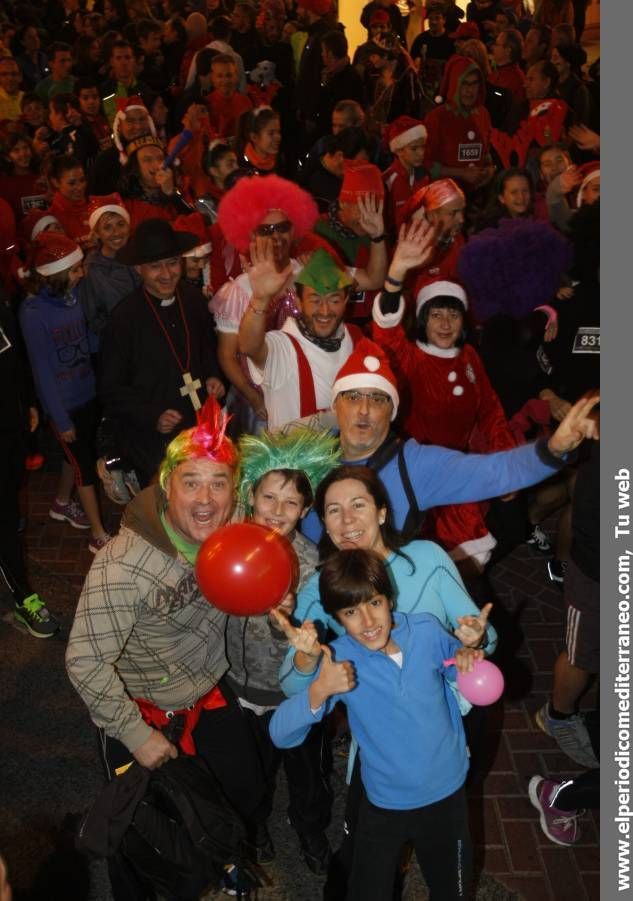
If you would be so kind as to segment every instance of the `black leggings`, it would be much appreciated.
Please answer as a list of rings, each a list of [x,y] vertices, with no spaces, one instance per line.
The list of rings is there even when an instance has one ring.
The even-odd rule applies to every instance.
[[[427,884],[431,901],[456,901],[469,897],[472,879],[472,852],[465,791],[463,787],[451,795],[435,803],[409,810],[395,810],[376,807],[365,796],[361,802],[358,820],[348,895],[348,901],[383,901],[390,898],[403,844],[408,841],[413,845],[422,872]]]
[[[278,767],[282,763],[286,774],[289,798],[288,817],[292,826],[300,836],[309,836],[323,832],[329,824],[331,816],[332,794],[328,779],[328,773],[330,769],[329,746],[326,740],[322,722],[312,726],[302,744],[294,748],[280,750],[273,745],[268,728],[272,715],[271,711],[259,716],[245,708],[242,712],[250,722],[258,747],[266,781],[266,795],[256,814],[257,823],[265,824],[271,815]]]

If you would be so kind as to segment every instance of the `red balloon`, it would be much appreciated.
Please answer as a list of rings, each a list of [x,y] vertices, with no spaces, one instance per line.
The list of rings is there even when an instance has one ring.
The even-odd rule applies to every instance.
[[[197,557],[195,571],[200,591],[210,603],[227,614],[239,616],[247,616],[265,613],[280,603],[293,584],[298,570],[298,560],[289,540],[277,532],[256,523],[246,522],[226,525],[212,533],[202,544]]]

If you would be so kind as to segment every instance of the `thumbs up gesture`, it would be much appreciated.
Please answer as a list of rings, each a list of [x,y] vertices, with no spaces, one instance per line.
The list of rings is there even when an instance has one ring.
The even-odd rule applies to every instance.
[[[465,647],[476,648],[481,644],[484,637],[488,619],[492,607],[492,603],[488,603],[483,608],[478,616],[468,615],[462,616],[457,618],[458,626],[454,631],[455,636],[460,640]]]
[[[337,662],[333,659],[332,651],[328,645],[320,645],[323,654],[320,671],[317,677],[311,685],[309,691],[310,706],[314,709],[319,708],[327,699],[333,695],[345,693],[354,689],[356,685],[356,679],[353,664],[349,661]]]

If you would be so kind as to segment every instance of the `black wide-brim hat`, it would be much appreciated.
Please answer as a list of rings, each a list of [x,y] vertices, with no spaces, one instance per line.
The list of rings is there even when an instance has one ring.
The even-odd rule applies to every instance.
[[[170,223],[164,219],[152,218],[140,223],[127,243],[116,255],[116,260],[126,265],[140,265],[180,256],[199,245],[200,241],[199,237],[192,233],[174,230]]]

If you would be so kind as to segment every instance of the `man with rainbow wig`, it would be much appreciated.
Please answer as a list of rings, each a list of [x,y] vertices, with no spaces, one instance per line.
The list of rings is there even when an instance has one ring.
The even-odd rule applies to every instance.
[[[193,568],[200,543],[230,520],[234,504],[238,465],[237,450],[225,433],[226,419],[215,398],[209,397],[197,416],[197,426],[180,433],[168,446],[159,471],[159,482],[142,490],[126,508],[119,534],[95,558],[82,590],[66,652],[67,672],[99,731],[103,759],[110,779],[134,760],[152,770],[181,753],[198,755],[209,765],[247,826],[260,800],[262,782],[257,754],[234,695],[223,679],[228,669],[225,648],[226,615],[207,602],[199,591]],[[180,735],[167,737],[162,731],[170,722]],[[110,865],[113,885],[120,875],[111,870],[119,865],[115,857]]]

